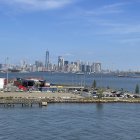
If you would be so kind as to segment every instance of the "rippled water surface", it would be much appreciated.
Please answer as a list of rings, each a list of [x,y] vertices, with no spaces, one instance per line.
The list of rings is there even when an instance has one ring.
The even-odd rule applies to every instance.
[[[131,140],[140,139],[140,104],[122,104],[119,103],[115,104],[50,104],[46,107],[40,108],[36,106],[31,107],[33,108],[17,106],[13,108],[0,108],[0,139],[5,140],[33,140],[37,139],[42,140],[54,140],[52,139],[61,140],[119,140]]]

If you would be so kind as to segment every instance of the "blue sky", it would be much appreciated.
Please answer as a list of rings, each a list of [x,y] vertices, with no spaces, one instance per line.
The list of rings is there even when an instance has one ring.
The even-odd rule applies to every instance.
[[[46,50],[49,50],[52,63],[56,62],[59,55],[63,56],[66,59],[73,61],[77,60],[93,62],[96,61],[102,62],[104,68],[111,68],[123,70],[125,69],[140,70],[140,62],[139,64],[140,56],[140,20],[139,16],[140,10],[140,1],[138,0],[77,0],[0,0],[0,63],[3,63],[8,56],[11,63],[18,63],[22,60],[25,60],[32,64],[36,60],[44,61],[45,53]]]

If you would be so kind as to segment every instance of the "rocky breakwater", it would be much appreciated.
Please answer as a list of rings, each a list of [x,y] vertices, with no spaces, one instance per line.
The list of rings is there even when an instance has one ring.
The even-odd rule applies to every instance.
[[[83,97],[81,96],[68,93],[1,93],[0,96],[0,104],[28,104],[26,105],[39,104],[40,102],[55,103],[140,103],[140,98],[131,98],[113,97],[103,97],[99,98],[89,97]]]
[[[102,99],[94,98],[70,98],[66,99],[62,98],[53,98],[49,99],[44,99],[41,101],[45,101],[49,103],[140,103],[140,98],[135,99],[133,98],[126,98],[128,99],[120,98],[100,98]]]

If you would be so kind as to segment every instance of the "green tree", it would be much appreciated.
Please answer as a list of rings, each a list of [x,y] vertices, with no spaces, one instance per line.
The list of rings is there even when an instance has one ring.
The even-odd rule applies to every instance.
[[[99,89],[97,93],[97,96],[100,100],[103,96],[103,90],[101,89]]]
[[[135,93],[138,94],[139,94],[139,85],[137,84],[135,89]]]
[[[93,87],[95,89],[97,85],[96,80],[94,80],[92,85],[92,89]]]

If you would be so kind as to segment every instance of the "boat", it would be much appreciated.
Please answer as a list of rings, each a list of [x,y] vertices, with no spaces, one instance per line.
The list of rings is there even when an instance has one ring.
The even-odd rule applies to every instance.
[[[9,72],[20,72],[22,70],[18,69],[8,69]]]
[[[118,77],[127,77],[124,75],[118,75]]]
[[[84,75],[84,73],[82,72],[78,72],[75,74],[80,75]]]
[[[140,73],[140,72],[136,72],[134,73],[139,75]]]

